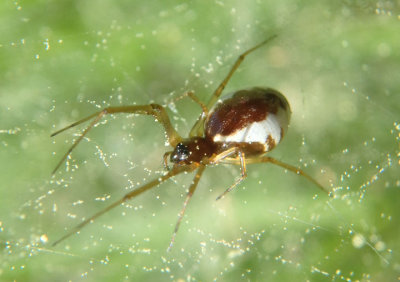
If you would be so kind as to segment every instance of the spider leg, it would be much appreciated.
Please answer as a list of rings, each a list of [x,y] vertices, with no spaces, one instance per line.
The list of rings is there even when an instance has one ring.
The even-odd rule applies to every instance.
[[[228,193],[232,190],[244,180],[247,176],[246,163],[245,158],[245,154],[241,150],[237,150],[239,151],[237,152],[240,163],[241,169],[241,176],[227,189],[220,195],[215,199],[218,200],[222,198]]]
[[[172,151],[170,151],[166,152],[163,156],[163,161],[164,169],[168,171],[170,170],[170,168],[168,164],[168,158],[172,153]]]
[[[176,101],[178,101],[182,99],[187,96],[190,98],[202,108],[202,116],[207,116],[209,112],[208,108],[206,106],[192,91],[187,91],[189,92],[186,92],[175,100]]]
[[[75,227],[62,237],[53,243],[52,246],[55,246],[83,228],[83,227],[92,222],[99,217],[114,208],[129,200],[134,198],[146,191],[153,188],[159,184],[170,178],[183,172],[188,172],[192,171],[198,167],[197,163],[192,165],[184,166],[179,166],[175,167],[166,174],[151,181],[137,189],[134,190],[126,194],[120,199],[111,204],[105,208],[101,210],[89,218],[85,220]]]
[[[233,189],[244,180],[247,176],[246,163],[245,154],[240,148],[236,147],[232,147],[228,149],[219,154],[212,157],[213,158],[203,160],[203,164],[207,165],[210,164],[216,164],[221,162],[224,163],[229,163],[240,164],[241,166],[241,176],[227,189],[220,195],[216,198],[216,201],[220,199]],[[234,158],[232,158],[233,155],[238,155]]]
[[[331,192],[329,191],[312,177],[301,169],[286,163],[280,161],[274,158],[266,156],[262,156],[264,157],[249,158],[246,160],[247,164],[260,163],[271,163],[278,166],[282,167],[296,174],[304,177],[314,184],[321,190],[326,193],[330,196],[332,196]],[[224,159],[223,163],[240,164],[239,160],[232,158],[228,158],[230,159]]]
[[[73,150],[81,141],[84,137],[102,118],[104,116],[108,114],[125,113],[141,114],[146,115],[150,115],[154,116],[156,120],[162,124],[164,128],[169,142],[171,146],[176,146],[182,139],[180,135],[176,131],[173,127],[167,114],[166,110],[161,106],[157,104],[150,104],[148,105],[136,105],[130,106],[110,107],[106,108],[99,112],[95,113],[53,133],[51,136],[52,137],[64,131],[87,121],[93,119],[89,125],[83,132],[75,141],[56,166],[52,173],[54,174],[70,154]]]
[[[273,35],[268,38],[262,42],[251,48],[242,53],[237,59],[227,75],[214,92],[210,99],[206,105],[206,109],[211,109],[215,104],[218,100],[222,92],[229,81],[242,62],[244,61],[245,57],[257,49],[261,47],[277,37],[277,35]],[[202,136],[204,124],[206,116],[202,114],[195,124],[192,128],[189,135],[191,137],[198,136]]]
[[[202,116],[206,116],[208,115],[209,111],[206,105],[192,92],[188,92],[187,95],[202,108]]]
[[[188,192],[182,208],[178,216],[178,219],[174,229],[174,231],[168,248],[167,251],[170,251],[175,241],[176,235],[180,226],[182,220],[188,204],[193,194],[196,189],[201,176],[205,169],[205,165],[201,165],[203,166],[200,166],[193,180]]]

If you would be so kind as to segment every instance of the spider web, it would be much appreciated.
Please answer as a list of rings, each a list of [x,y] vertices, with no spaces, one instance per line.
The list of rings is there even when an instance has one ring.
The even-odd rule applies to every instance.
[[[3,247],[0,262],[1,280],[59,280],[149,280],[291,280],[360,280],[386,281],[398,279],[400,275],[398,202],[399,194],[400,131],[398,87],[399,52],[398,28],[400,13],[398,5],[391,1],[343,2],[318,1],[302,6],[296,1],[287,2],[244,1],[180,4],[176,2],[128,3],[102,2],[30,3],[2,2],[0,53],[2,63],[0,145],[2,180],[1,193],[0,242]],[[125,115],[108,116],[87,136],[53,178],[49,174],[83,127],[72,129],[52,139],[48,136],[57,129],[109,105],[145,104],[153,102],[167,106],[172,121],[184,137],[201,111],[190,99],[178,99],[186,90],[194,90],[201,100],[206,101],[239,54],[274,33],[280,35],[275,41],[249,56],[230,82],[225,92],[255,86],[268,86],[280,90],[289,100],[293,113],[289,133],[270,156],[302,168],[335,193],[330,199],[305,179],[270,165],[249,165],[247,181],[220,201],[214,199],[239,176],[239,167],[221,166],[207,168],[188,209],[171,252],[166,251],[192,175],[181,175],[111,211],[54,248],[51,244],[80,222],[133,189],[163,174],[162,155],[168,149],[161,126],[148,117]]]

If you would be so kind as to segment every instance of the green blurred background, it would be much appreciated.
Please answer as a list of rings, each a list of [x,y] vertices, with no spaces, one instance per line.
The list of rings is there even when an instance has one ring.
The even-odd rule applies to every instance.
[[[0,280],[35,281],[89,280],[94,281],[140,280],[235,281],[239,280],[300,281],[352,280],[393,281],[400,278],[400,176],[399,172],[400,116],[400,3],[396,1],[136,1],[3,1],[0,5],[0,184]],[[206,101],[240,53],[273,34],[279,34],[277,39],[248,57],[227,87],[225,92],[255,86],[267,86],[280,90],[289,100],[293,113],[289,134],[270,155],[302,168],[336,193],[331,200],[305,179],[268,164],[248,166],[249,178],[220,202],[214,199],[239,176],[239,167],[219,166],[207,169],[190,204],[171,252],[165,252],[192,175],[182,175],[112,211],[55,247],[49,246],[74,225],[141,184],[163,174],[162,155],[168,149],[161,126],[150,118],[125,115],[109,116],[77,148],[53,178],[49,174],[83,127],[76,128],[53,138],[48,137],[53,131],[109,105],[147,104],[151,101],[166,106],[179,132],[185,136],[200,113],[199,107],[189,99],[176,100],[186,91],[192,89],[201,100]]]

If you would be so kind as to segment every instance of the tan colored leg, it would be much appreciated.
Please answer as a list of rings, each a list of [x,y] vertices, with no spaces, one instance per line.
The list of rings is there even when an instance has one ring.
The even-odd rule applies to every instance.
[[[190,187],[185,200],[182,208],[178,216],[178,218],[173,234],[171,238],[170,244],[167,250],[170,251],[175,241],[176,235],[178,231],[185,212],[188,204],[193,194],[196,189],[201,176],[205,169],[205,165],[201,165],[203,166],[200,166],[196,174]]]
[[[169,171],[170,169],[170,167],[168,165],[168,157],[171,155],[172,151],[168,151],[170,152],[166,152],[163,156],[163,162],[165,170]]]
[[[94,119],[89,125],[72,145],[69,149],[64,155],[55,168],[51,173],[54,174],[70,154],[74,148],[78,145],[87,133],[100,121],[102,117],[108,114],[125,113],[141,114],[146,115],[151,115],[155,117],[157,121],[161,123],[164,127],[168,140],[171,146],[175,147],[182,139],[173,127],[165,110],[163,107],[157,104],[151,104],[147,105],[122,106],[118,107],[110,107],[106,108],[99,112],[95,113],[53,133],[51,136],[52,137],[66,130],[76,126],[89,120]]]
[[[101,210],[75,227],[62,237],[53,243],[52,246],[54,246],[58,244],[83,228],[83,227],[92,222],[99,217],[114,208],[129,200],[134,198],[146,191],[153,188],[159,184],[170,178],[183,172],[188,172],[192,171],[197,168],[198,164],[193,164],[195,165],[183,166],[175,167],[163,176],[159,177],[152,181],[130,192],[125,195],[120,199]]]
[[[192,91],[187,91],[189,92],[185,92],[182,96],[178,97],[175,101],[178,101],[188,96],[189,97],[202,108],[202,115],[203,115],[207,116],[209,111],[208,110],[206,106]]]
[[[247,176],[246,165],[245,154],[240,150],[238,150],[238,157],[240,161],[241,169],[241,177],[240,177],[227,189],[220,195],[215,199],[218,200],[219,200],[232,190],[244,180]]]
[[[296,167],[286,163],[280,161],[276,159],[271,157],[263,156],[264,157],[253,158],[249,158],[246,160],[247,164],[260,163],[271,163],[275,165],[277,165],[304,177],[314,184],[321,190],[326,193],[330,196],[332,196],[332,193],[326,189],[312,177],[306,173],[302,170]],[[223,163],[240,164],[239,160],[235,159],[224,159]]]
[[[215,104],[218,100],[222,93],[222,92],[229,81],[242,62],[244,61],[245,57],[257,49],[268,43],[270,41],[277,37],[277,35],[273,35],[257,45],[249,49],[241,54],[237,59],[227,75],[214,92],[206,106],[207,109],[211,109]],[[204,125],[205,117],[201,116],[192,128],[189,135],[191,137],[198,136],[202,136],[201,132],[202,133]]]

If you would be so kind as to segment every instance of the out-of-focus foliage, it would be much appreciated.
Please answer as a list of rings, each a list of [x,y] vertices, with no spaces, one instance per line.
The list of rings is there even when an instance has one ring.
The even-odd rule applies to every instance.
[[[399,35],[400,15],[399,4],[394,1],[89,1],[36,1],[3,1],[0,5],[0,247],[0,280],[34,281],[75,280],[105,281],[118,280],[263,280],[351,280],[394,281],[400,277],[399,205],[400,191],[399,165],[400,103],[399,93],[400,45]],[[72,129],[51,139],[49,135],[57,129],[110,105],[144,104],[154,102],[165,105],[179,132],[185,136],[201,111],[190,99],[178,99],[186,90],[192,90],[205,102],[228,71],[239,54],[272,34],[279,34],[277,39],[248,57],[228,85],[225,92],[255,86],[268,86],[280,90],[289,100],[293,113],[289,134],[270,155],[302,168],[336,193],[330,199],[305,179],[270,165],[249,165],[247,180],[219,202],[214,199],[240,175],[238,167],[220,166],[207,169],[190,204],[171,253],[166,251],[177,217],[193,175],[182,175],[108,213],[56,247],[50,245],[73,226],[131,190],[163,174],[162,157],[167,149],[161,126],[150,118],[125,115],[109,116],[87,136],[53,178],[50,172],[83,127]]]

